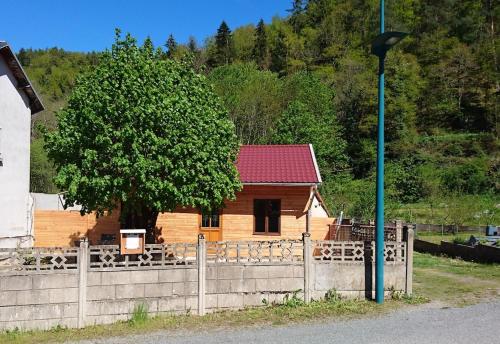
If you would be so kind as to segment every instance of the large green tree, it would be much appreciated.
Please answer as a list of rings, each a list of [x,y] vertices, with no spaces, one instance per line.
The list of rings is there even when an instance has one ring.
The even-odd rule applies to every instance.
[[[277,34],[274,44],[271,49],[270,53],[271,57],[271,62],[270,69],[275,72],[282,74],[282,75],[286,73],[288,56],[288,49],[286,43],[286,37],[284,32],[280,30]]]
[[[299,72],[283,80],[283,94],[286,107],[277,122],[272,139],[272,143],[287,144],[313,144],[315,152],[322,175],[327,180],[347,168],[346,143],[343,137],[342,126],[338,123],[333,104],[334,94],[331,88],[310,73],[304,72]]]
[[[153,49],[151,41],[146,40],[142,46],[137,45],[136,40],[129,35],[122,39],[118,31],[116,40],[111,50],[104,53],[100,62],[94,69],[79,78],[67,105],[58,115],[57,131],[46,134],[46,148],[57,169],[56,186],[65,191],[66,207],[78,203],[82,205],[82,214],[95,211],[99,214],[120,207],[122,226],[130,228],[145,228],[152,234],[159,212],[171,211],[181,206],[210,208],[222,205],[225,199],[233,199],[240,184],[234,163],[238,148],[234,127],[220,101],[204,77],[195,73],[188,65],[172,60],[162,59],[163,51]]]
[[[214,65],[217,66],[231,63],[233,59],[234,55],[234,47],[232,34],[230,29],[226,22],[222,21],[217,31],[215,38],[215,50]]]
[[[166,53],[168,58],[173,58],[178,46],[178,45],[173,35],[171,34],[170,34],[167,40],[165,45],[167,49],[167,53]]]
[[[267,38],[266,29],[264,21],[261,18],[255,30],[255,38],[253,50],[252,55],[258,66],[262,69],[268,68],[269,60],[269,55]]]
[[[268,71],[262,71],[253,63],[238,63],[230,65],[218,67],[211,72],[209,76],[210,81],[214,84],[216,92],[221,96],[227,109],[229,110],[230,116],[236,126],[238,136],[241,142],[245,144],[268,143],[273,131],[274,126],[282,110],[282,92],[280,80],[276,74]]]

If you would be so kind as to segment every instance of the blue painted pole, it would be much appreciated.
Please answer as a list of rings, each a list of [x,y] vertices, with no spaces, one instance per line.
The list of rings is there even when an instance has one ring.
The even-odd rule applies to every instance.
[[[378,103],[378,119],[377,152],[376,188],[376,224],[375,253],[376,272],[375,281],[375,298],[377,303],[382,304],[384,301],[384,68],[385,52],[379,58]],[[384,33],[384,0],[380,0],[380,34]]]

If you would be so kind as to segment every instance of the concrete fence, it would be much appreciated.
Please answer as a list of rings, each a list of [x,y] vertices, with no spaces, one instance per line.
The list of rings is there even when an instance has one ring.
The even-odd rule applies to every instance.
[[[129,319],[138,305],[145,305],[150,315],[193,313],[202,315],[208,312],[227,309],[241,309],[248,306],[258,306],[267,303],[280,303],[287,294],[295,293],[307,302],[322,298],[331,288],[347,297],[372,297],[374,286],[373,242],[313,241],[305,232],[302,241],[227,242],[207,242],[201,234],[197,244],[179,244],[147,245],[144,255],[120,256],[118,246],[89,246],[84,241],[79,248],[65,249],[27,249],[23,251],[0,250],[0,329],[49,329],[55,326],[76,327],[109,323]],[[410,229],[406,241],[385,242],[385,290],[395,290],[411,293],[413,233]]]

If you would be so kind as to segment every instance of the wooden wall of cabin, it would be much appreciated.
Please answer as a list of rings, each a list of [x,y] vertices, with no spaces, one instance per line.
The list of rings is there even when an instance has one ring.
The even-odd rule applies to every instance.
[[[304,210],[310,194],[310,187],[284,186],[245,186],[243,190],[237,194],[236,202],[228,202],[223,211],[223,240],[233,241],[238,240],[268,240],[291,239],[301,239],[303,233],[306,229],[306,217]],[[254,234],[254,199],[281,199],[281,213],[280,220],[281,235],[268,235]]]
[[[309,196],[309,187],[277,186],[246,186],[243,190],[237,194],[237,199],[232,202],[227,202],[226,206],[222,211],[222,231],[221,240],[233,241],[240,240],[260,240],[301,239],[303,233],[306,229],[306,216],[303,211]],[[75,241],[82,236],[87,236],[91,244],[98,244],[102,234],[114,234],[119,238],[119,229],[118,212],[96,219],[94,214],[81,216],[79,212],[67,211],[54,211],[36,210],[34,218],[35,246],[40,247],[65,246],[73,246]],[[199,213],[195,208],[177,209],[174,213],[163,213],[159,215],[157,222],[158,242],[196,242],[200,227]],[[254,235],[253,199],[281,199],[281,235]],[[333,223],[334,218],[312,218],[310,231],[312,240],[321,240],[328,239],[329,224]]]
[[[114,234],[118,237],[120,225],[119,224],[119,212],[117,211],[109,215],[106,215],[96,218],[95,214],[80,215],[79,211],[36,210],[34,213],[34,245],[37,247],[59,247],[74,246],[76,241],[83,237],[87,236],[91,244],[99,242],[102,234]]]

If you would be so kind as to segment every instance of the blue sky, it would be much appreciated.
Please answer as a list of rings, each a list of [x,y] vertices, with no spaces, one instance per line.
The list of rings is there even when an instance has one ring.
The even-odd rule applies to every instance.
[[[221,21],[225,20],[232,29],[244,24],[252,23],[256,24],[261,17],[268,23],[275,15],[283,16],[287,14],[286,9],[291,8],[291,0],[133,0],[25,0],[2,0],[2,20],[0,26],[0,40],[6,40],[17,51],[21,48],[44,48],[56,46],[73,51],[83,51],[102,50],[111,46],[114,38],[114,28],[119,27],[124,32],[128,32],[141,41],[149,34],[156,45],[163,44],[171,32],[178,42],[186,42],[189,36],[193,35],[200,44],[208,36],[214,34]]]

